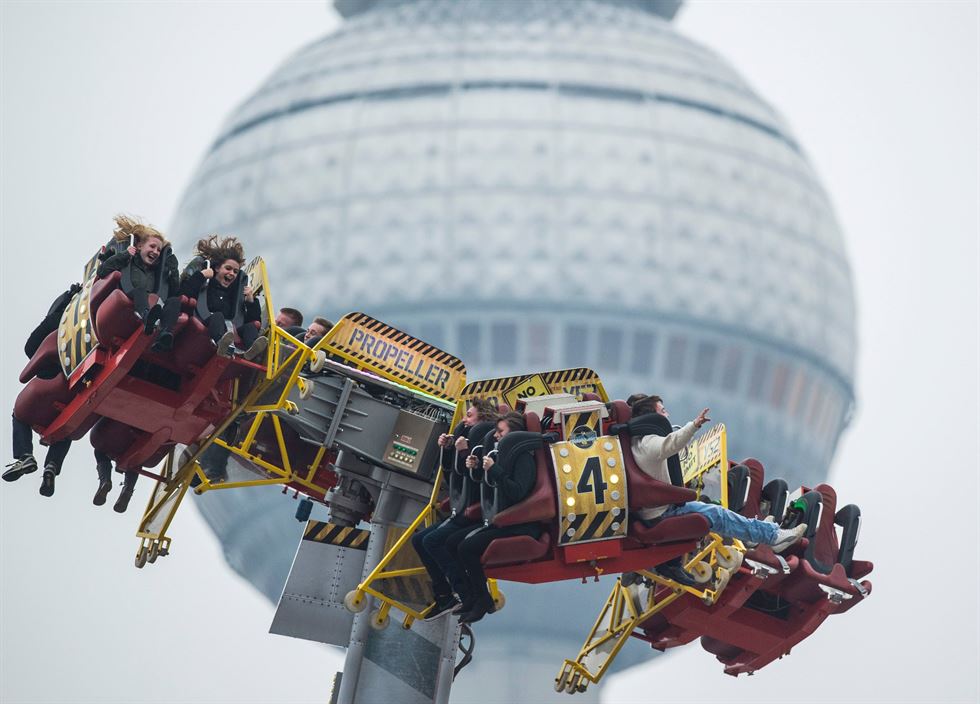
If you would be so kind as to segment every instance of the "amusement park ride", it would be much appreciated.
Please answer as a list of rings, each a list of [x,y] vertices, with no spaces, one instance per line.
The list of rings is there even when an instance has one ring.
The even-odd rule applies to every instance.
[[[767,480],[761,461],[729,459],[725,426],[718,424],[692,442],[681,457],[682,474],[666,485],[641,472],[631,453],[630,439],[652,432],[623,401],[610,401],[597,374],[587,367],[468,382],[460,359],[360,312],[347,314],[312,348],[275,325],[267,269],[255,258],[241,273],[238,296],[248,281],[261,305],[269,342],[265,358],[254,362],[216,355],[207,331],[194,313],[198,302],[184,298],[173,351],[155,353],[132,309],[125,270],[97,280],[93,259],[57,330],[50,334],[24,369],[14,412],[49,443],[89,435],[93,446],[115,459],[118,470],[136,470],[156,481],[138,528],[137,568],[171,554],[170,525],[188,489],[198,494],[274,484],[303,497],[296,516],[307,524],[271,628],[272,632],[348,647],[345,669],[335,680],[333,702],[378,701],[410,649],[416,680],[398,700],[448,702],[461,635],[473,637],[452,615],[424,622],[433,602],[431,587],[409,540],[414,532],[457,511],[496,527],[540,521],[541,537],[519,536],[494,540],[482,557],[497,609],[505,606],[499,580],[537,584],[609,576],[614,585],[577,655],[560,665],[555,690],[577,693],[601,679],[628,638],[639,638],[661,651],[697,640],[733,675],[752,673],[781,657],[833,615],[845,612],[870,594],[872,563],[854,559],[861,513],[854,504],[838,509],[836,491],[826,483],[789,492],[785,480]],[[528,431],[503,439],[497,449],[474,437],[471,452],[531,452],[536,464],[536,484],[524,501],[499,511],[498,486],[436,443],[440,435],[457,429],[469,402],[479,397],[523,414]],[[770,519],[786,527],[807,523],[806,537],[783,554],[710,533],[706,518],[691,514],[662,519],[649,528],[631,518],[638,509],[698,500],[714,502],[751,518]],[[679,556],[696,581],[694,587],[660,576],[655,567]],[[228,468],[219,481],[201,465],[208,452]],[[308,520],[314,501],[328,506],[330,521]],[[44,380],[36,372],[57,362],[64,374]],[[402,636],[383,635],[394,614]],[[481,501],[466,505],[475,490]]]

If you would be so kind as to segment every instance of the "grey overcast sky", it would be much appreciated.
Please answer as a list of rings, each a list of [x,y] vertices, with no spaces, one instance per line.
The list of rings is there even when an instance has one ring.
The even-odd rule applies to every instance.
[[[858,412],[840,447],[831,478],[843,501],[861,504],[865,518],[859,555],[876,562],[873,597],[845,616],[830,619],[815,635],[751,679],[725,677],[719,664],[696,644],[611,678],[604,701],[750,702],[788,696],[797,701],[978,701],[978,358],[978,6],[976,2],[691,2],[681,10],[676,27],[723,55],[787,118],[836,204],[854,270],[859,310]],[[0,406],[10,408],[17,393],[24,335],[109,232],[111,215],[126,210],[167,228],[184,185],[226,116],[289,53],[337,25],[338,18],[324,3],[19,3],[0,2],[2,32],[0,245],[2,334],[0,341]],[[145,571],[132,568],[135,523],[149,487],[144,479],[128,515],[90,506],[95,481],[91,458],[82,444],[69,456],[54,499],[41,499],[34,476],[0,488],[0,702],[324,702],[341,656],[312,644],[266,634],[273,608],[225,567],[219,546],[194,510],[183,511],[173,528],[174,556]],[[9,436],[0,432],[0,452],[10,457]],[[595,615],[582,613],[583,636]],[[570,653],[554,653],[556,668]]]

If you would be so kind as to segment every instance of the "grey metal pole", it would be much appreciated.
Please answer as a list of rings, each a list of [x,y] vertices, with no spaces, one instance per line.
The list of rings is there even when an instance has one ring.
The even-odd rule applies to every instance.
[[[368,597],[368,603],[362,611],[355,615],[341,679],[340,689],[337,699],[337,704],[355,704],[361,667],[370,630],[371,607],[374,597]],[[384,553],[384,548],[388,527],[378,524],[371,524],[369,542],[362,575],[363,580],[379,563]]]

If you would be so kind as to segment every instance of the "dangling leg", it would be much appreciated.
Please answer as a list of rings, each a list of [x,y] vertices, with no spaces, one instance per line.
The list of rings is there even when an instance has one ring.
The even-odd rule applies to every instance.
[[[72,442],[69,438],[50,445],[46,454],[44,471],[42,477],[42,483],[38,493],[44,496],[49,497],[53,495],[55,488],[55,479],[60,473],[63,462],[67,454]]]
[[[98,487],[93,499],[93,504],[97,506],[104,505],[108,494],[112,487],[111,475],[113,468],[111,457],[99,450],[95,450],[96,466],[99,482]]]
[[[33,440],[32,431],[29,425],[12,416],[12,448],[15,461],[9,465],[2,475],[3,480],[10,482],[17,480],[23,475],[31,473],[37,470],[37,464],[33,454]]]
[[[119,496],[113,507],[114,512],[122,513],[126,511],[133,494],[139,475],[138,471],[134,470],[127,470],[125,474],[123,486]]]

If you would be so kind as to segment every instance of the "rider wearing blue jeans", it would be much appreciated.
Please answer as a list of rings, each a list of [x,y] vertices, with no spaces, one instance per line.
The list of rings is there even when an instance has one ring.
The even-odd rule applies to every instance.
[[[658,519],[694,513],[702,514],[709,522],[711,531],[724,537],[735,538],[747,542],[770,545],[776,552],[781,552],[798,541],[806,529],[805,523],[788,530],[779,528],[776,524],[744,516],[715,504],[694,501],[676,505],[646,508],[638,512],[640,520],[647,524]],[[656,479],[667,483],[671,482],[668,467],[668,459],[685,447],[704,424],[710,420],[707,416],[709,409],[703,409],[696,418],[679,429],[664,436],[653,434],[634,438],[631,442],[631,448],[638,467],[644,472]],[[666,419],[668,415],[660,396],[648,396],[635,401],[632,407],[633,418],[657,412]]]

